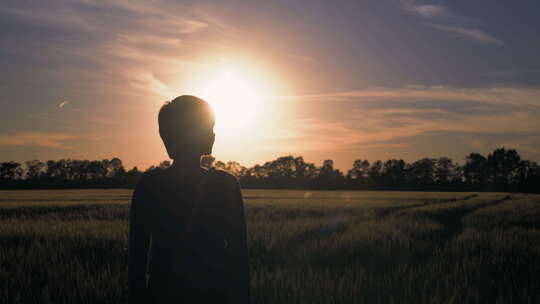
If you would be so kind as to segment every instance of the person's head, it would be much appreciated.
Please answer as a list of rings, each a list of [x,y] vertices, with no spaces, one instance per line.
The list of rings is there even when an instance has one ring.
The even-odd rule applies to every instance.
[[[182,95],[169,102],[166,102],[161,108],[158,115],[159,132],[169,155],[170,159],[188,159],[207,154],[211,154],[215,136],[213,130],[215,120],[213,110],[207,102],[194,96],[188,95]]]

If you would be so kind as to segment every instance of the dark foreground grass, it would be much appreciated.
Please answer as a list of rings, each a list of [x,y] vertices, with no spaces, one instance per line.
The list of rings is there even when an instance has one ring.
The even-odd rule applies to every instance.
[[[532,195],[489,193],[423,193],[405,192],[285,191],[251,190],[244,193],[246,200],[254,303],[540,303],[540,196]],[[122,190],[64,191],[0,191],[0,303],[127,303],[127,220],[130,192]]]

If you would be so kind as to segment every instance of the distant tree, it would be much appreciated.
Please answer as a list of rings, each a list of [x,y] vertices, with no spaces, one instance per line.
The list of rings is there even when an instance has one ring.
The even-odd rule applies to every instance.
[[[485,186],[488,181],[489,175],[488,170],[487,159],[480,154],[476,153],[470,153],[466,158],[466,163],[464,164],[462,169],[464,178],[467,183],[478,186]]]
[[[515,149],[498,148],[486,157],[476,153],[469,154],[464,165],[460,166],[449,158],[424,158],[409,164],[400,159],[389,159],[384,162],[377,160],[371,164],[366,160],[355,160],[346,177],[341,171],[335,168],[332,160],[324,160],[322,166],[318,167],[312,163],[305,162],[301,156],[296,157],[289,155],[247,168],[235,161],[221,162],[209,155],[200,162],[208,167],[212,166],[231,173],[238,178],[242,186],[248,188],[321,189],[341,189],[436,190],[515,191],[540,193],[540,167],[536,162],[522,159]],[[45,163],[35,160],[25,162],[25,166],[12,161],[0,163],[0,189],[18,188],[73,188],[98,187],[102,188],[121,187],[134,187],[142,174],[136,166],[126,172],[119,157],[94,161],[70,159],[50,160]],[[156,166],[151,166],[146,170],[165,169],[172,165],[167,159]]]
[[[57,173],[56,165],[56,162],[52,160],[48,160],[46,163],[46,168],[44,176],[49,180],[53,180]]]
[[[228,172],[238,178],[245,175],[247,170],[247,168],[243,166],[239,163],[234,161],[229,161],[226,163],[225,170]]]
[[[218,160],[213,163],[213,167],[216,169],[226,171],[226,164],[222,161]]]
[[[321,167],[319,175],[323,177],[332,177],[334,174],[334,164],[333,160],[327,159],[329,160],[324,160],[323,163],[322,167]]]
[[[375,184],[376,184],[380,181],[383,169],[383,165],[382,161],[378,160],[374,161],[368,171],[368,176],[371,182]]]
[[[518,170],[518,174],[516,178],[517,190],[523,192],[531,192],[540,193],[540,167],[535,161],[521,160]]]
[[[516,182],[518,175],[518,170],[521,162],[521,158],[517,151],[513,149],[506,150],[505,148],[499,148],[487,156],[487,163],[489,175],[496,191],[508,191],[510,185]]]
[[[109,177],[109,172],[111,172],[112,171],[110,161],[109,159],[102,159],[100,168],[101,170],[101,178],[104,179],[108,177]]]
[[[140,175],[141,173],[138,168],[139,167],[135,166],[133,168],[128,171],[127,171],[126,175],[130,176],[135,175]]]
[[[412,163],[409,169],[409,175],[411,180],[418,185],[424,186],[433,184],[435,179],[436,159],[430,158],[423,158]]]
[[[263,164],[262,168],[265,174],[265,182],[275,188],[285,188],[291,185],[293,181],[293,177],[296,170],[296,164],[295,160],[293,156],[282,156],[274,160],[266,162]]]
[[[37,180],[41,178],[44,175],[46,166],[44,163],[38,160],[32,160],[26,162],[26,179],[31,180]]]
[[[347,173],[347,177],[350,179],[356,180],[358,182],[363,182],[368,176],[369,171],[369,167],[370,165],[368,160],[364,160],[358,159],[353,162],[353,167]]]
[[[108,176],[114,178],[122,178],[125,173],[126,172],[123,166],[121,159],[115,157],[110,160],[109,165]]]
[[[212,167],[215,160],[215,159],[216,158],[211,155],[205,155],[201,157],[201,166],[208,169]]]
[[[84,178],[84,174],[82,166],[82,161],[80,160],[73,160],[69,159],[66,164],[67,178],[68,180],[81,182]]]
[[[293,177],[297,169],[296,166],[296,162],[293,156],[284,156],[278,158],[275,160],[268,162],[264,165],[268,171],[270,178],[289,178]]]
[[[340,170],[334,169],[334,164],[333,160],[328,159],[323,161],[323,165],[321,166],[317,180],[315,185],[319,188],[326,189],[337,189],[341,187],[344,183],[345,178],[343,174]]]
[[[23,170],[20,163],[19,163],[11,161],[10,162],[6,162],[0,163],[0,178],[1,180],[12,181],[16,180],[22,177],[23,173]]]
[[[102,180],[107,176],[108,170],[108,160],[99,161],[95,160],[97,161],[92,161],[88,164],[89,174],[89,178],[93,180]]]
[[[454,163],[452,159],[446,157],[442,157],[437,159],[435,163],[434,181],[440,184],[446,184],[450,183],[459,179],[459,172],[458,165]]]
[[[257,164],[251,168],[248,169],[246,173],[247,176],[257,179],[263,179],[267,177],[268,175],[266,169],[262,166],[258,164]]]
[[[229,161],[226,163],[222,161],[215,161],[215,159],[211,161],[212,165],[212,167],[216,169],[225,171],[233,175],[238,178],[247,174],[247,168],[243,166],[239,163],[234,161]]]
[[[303,157],[296,157],[294,159],[296,170],[293,175],[298,178],[307,179],[312,179],[316,178],[319,173],[318,168],[313,163],[309,163],[304,161]]]
[[[392,189],[400,189],[404,188],[407,181],[406,162],[402,160],[391,159],[386,161],[383,165],[382,171],[380,175],[381,180],[384,184]]]

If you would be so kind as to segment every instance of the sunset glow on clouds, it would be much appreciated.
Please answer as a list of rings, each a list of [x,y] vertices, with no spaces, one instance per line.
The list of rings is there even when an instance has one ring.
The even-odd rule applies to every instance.
[[[303,4],[280,1],[250,2],[227,1],[217,4],[210,2],[112,1],[96,2],[79,0],[49,3],[9,1],[0,4],[2,35],[0,59],[5,70],[1,77],[0,157],[5,160],[120,157],[128,164],[145,168],[167,158],[157,133],[156,114],[163,102],[185,93],[204,95],[205,88],[212,83],[228,83],[215,75],[231,69],[237,74],[234,88],[247,99],[261,100],[255,108],[232,100],[233,93],[223,89],[209,98],[227,94],[232,106],[217,111],[230,126],[238,122],[238,131],[217,130],[215,154],[218,159],[235,160],[250,166],[286,154],[303,155],[306,160],[319,163],[328,158],[334,159],[339,168],[348,168],[356,158],[370,159],[403,158],[410,160],[426,156],[450,156],[460,162],[469,151],[485,153],[499,146],[514,147],[527,158],[540,160],[540,61],[536,55],[540,43],[534,29],[540,26],[532,12],[539,9],[537,2],[526,1],[512,8],[514,15],[509,15],[506,5],[497,5],[489,1],[463,2],[372,1],[360,4],[354,1],[332,5],[324,1],[310,1]],[[250,115],[249,123],[239,124],[242,115]]]

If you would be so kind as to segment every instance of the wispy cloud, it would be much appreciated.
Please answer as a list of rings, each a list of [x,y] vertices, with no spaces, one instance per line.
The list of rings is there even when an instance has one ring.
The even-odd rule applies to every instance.
[[[85,117],[84,120],[91,123],[102,125],[117,125],[120,123],[117,121],[107,117],[102,117],[93,115],[89,115]]]
[[[434,26],[435,28],[452,33],[456,34],[460,36],[472,39],[482,43],[498,45],[500,46],[505,45],[503,41],[495,37],[484,32],[483,30],[471,28],[466,28],[454,26]]]
[[[36,146],[52,148],[65,149],[69,149],[71,148],[64,143],[65,141],[77,138],[76,136],[70,134],[54,133],[21,132],[17,132],[11,135],[6,135],[0,136],[0,146]]]
[[[410,12],[427,18],[431,18],[449,15],[449,11],[445,6],[438,4],[429,4],[417,5],[413,3],[409,2],[404,2],[403,5],[404,9]]]
[[[209,10],[198,9],[198,5],[156,1],[103,1],[97,2],[82,0],[61,2],[55,5],[44,5],[40,2],[32,1],[8,5],[0,5],[0,14],[19,19],[21,23],[37,27],[51,34],[42,39],[34,39],[30,33],[9,48],[20,48],[27,56],[35,58],[53,58],[59,61],[78,62],[71,71],[69,64],[63,64],[62,73],[68,79],[74,76],[80,79],[82,74],[80,66],[82,63],[98,67],[106,67],[106,73],[98,69],[85,69],[95,71],[84,83],[88,85],[93,82],[100,86],[106,85],[125,88],[126,83],[137,84],[131,89],[137,89],[137,93],[161,94],[164,90],[158,88],[160,80],[155,77],[156,72],[180,74],[179,71],[190,74],[182,64],[198,60],[195,55],[215,50],[220,41],[227,41],[228,36],[237,34],[234,28],[226,25]],[[105,76],[109,81],[104,81]],[[103,14],[96,12],[108,12]]]
[[[289,100],[318,101],[330,100],[334,101],[380,102],[392,100],[393,101],[445,101],[449,103],[458,101],[477,102],[505,105],[519,108],[528,107],[536,109],[540,109],[540,88],[516,87],[506,87],[502,86],[461,88],[460,87],[442,86],[411,85],[403,87],[379,87],[348,91],[317,94],[288,96],[282,96],[278,98]]]
[[[450,33],[482,43],[503,46],[504,42],[492,35],[487,33],[483,30],[478,28],[472,28],[465,25],[461,24],[463,20],[467,20],[463,16],[459,16],[450,12],[450,11],[446,6],[439,4],[418,4],[413,1],[402,1],[401,5],[404,10],[408,12],[421,17],[429,19],[436,24],[431,25],[433,28]]]
[[[137,88],[155,93],[160,95],[169,97],[175,94],[172,92],[171,88],[157,78],[155,76],[153,73],[146,71],[139,71],[141,72],[136,72],[132,74],[132,80],[130,84],[133,88]]]
[[[425,136],[434,132],[451,132],[467,138],[471,144],[478,144],[477,138],[492,137],[496,134],[501,134],[505,141],[501,139],[498,143],[512,143],[512,147],[529,147],[527,142],[530,138],[521,134],[536,134],[540,117],[540,89],[511,87],[471,88],[456,88],[441,86],[410,86],[401,88],[378,88],[322,94],[281,97],[290,102],[295,100],[301,103],[329,104],[328,111],[315,117],[300,117],[283,128],[295,130],[280,140],[284,142],[295,142],[294,148],[300,151],[318,151],[327,153],[340,150],[359,151],[378,148],[406,148],[413,138]],[[347,111],[333,113],[331,108],[340,109],[334,103],[347,102]],[[540,150],[533,148],[526,148],[531,151],[540,154]],[[301,107],[310,108],[305,104]]]

